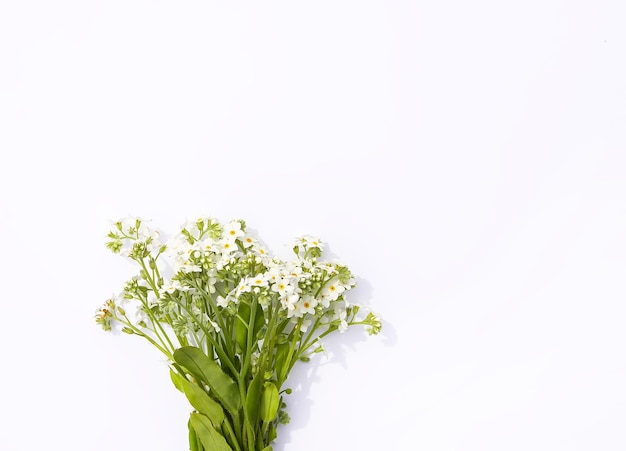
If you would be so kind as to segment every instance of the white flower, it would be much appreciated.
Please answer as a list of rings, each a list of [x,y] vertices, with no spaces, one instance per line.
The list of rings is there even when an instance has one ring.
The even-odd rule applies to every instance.
[[[250,280],[250,282],[251,286],[258,287],[264,287],[268,285],[267,279],[266,278],[264,274],[258,274]]]
[[[230,296],[226,296],[226,298],[220,295],[218,295],[218,297],[216,299],[216,304],[219,306],[224,308],[228,306],[229,303],[231,298]]]
[[[294,242],[294,246],[303,246],[306,248],[316,247],[321,248],[322,246],[322,241],[318,238],[313,236],[307,235],[301,237],[296,239]]]
[[[236,290],[237,294],[242,293],[249,292],[251,288],[251,287],[246,279],[242,279],[244,280],[241,280]]]
[[[289,262],[285,264],[283,271],[283,276],[285,277],[289,277],[300,278],[303,274],[303,270],[302,268],[298,263],[294,262]]]
[[[215,293],[216,291],[215,285],[217,281],[216,277],[209,277],[208,280],[207,291],[211,294]]]
[[[255,244],[255,242],[254,238],[248,235],[245,235],[242,239],[243,246],[246,248],[250,248],[251,246]]]
[[[275,266],[272,266],[266,273],[266,279],[272,283],[274,283],[281,279],[281,271],[279,267]]]
[[[180,270],[186,273],[195,272],[202,272],[202,268],[198,265],[190,261],[186,261],[181,265],[180,266]]]
[[[290,318],[294,316],[298,317],[302,316],[296,304],[299,298],[299,295],[295,294],[294,295],[284,296],[281,300],[281,305],[287,312],[287,317]]]
[[[303,235],[302,240],[307,247],[316,247],[321,248],[323,244],[321,240],[319,238],[311,236],[304,236]]]
[[[237,248],[236,244],[232,241],[226,238],[223,238],[219,243],[220,248],[223,255],[228,255],[236,251],[238,249]]]
[[[329,301],[334,301],[345,291],[345,287],[341,284],[336,279],[326,283],[320,294],[323,299]]]
[[[159,291],[160,295],[167,293],[171,294],[175,292],[176,291],[188,291],[189,287],[184,286],[177,280],[170,280],[168,284],[164,285]]]
[[[298,303],[298,307],[300,311],[303,315],[307,313],[314,315],[315,313],[315,308],[318,304],[318,301],[312,295],[308,294],[302,297]]]
[[[221,329],[218,324],[207,317],[206,318],[211,325],[215,330],[218,334],[221,330]]]
[[[312,323],[312,320],[310,319],[304,319],[301,324],[300,329],[300,331],[305,334]]]
[[[243,237],[245,234],[241,227],[241,223],[238,221],[232,221],[224,225],[223,236],[224,240],[229,240],[233,242],[238,238]]]
[[[346,320],[346,311],[342,309],[336,309],[335,312],[334,320],[339,320],[340,322],[338,326],[338,329],[340,333],[342,333],[346,331],[348,327],[348,324]]]
[[[194,244],[194,249],[201,251],[205,255],[207,255],[218,250],[217,243],[212,238],[208,237],[195,243]]]
[[[272,291],[277,292],[282,296],[284,296],[288,295],[294,291],[294,286],[293,286],[289,284],[289,280],[285,279],[278,279],[272,286]]]

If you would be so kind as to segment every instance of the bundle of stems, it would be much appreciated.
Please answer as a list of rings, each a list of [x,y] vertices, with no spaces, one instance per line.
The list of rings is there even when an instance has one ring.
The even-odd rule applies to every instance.
[[[255,237],[247,232],[245,223],[239,220],[223,223],[209,217],[186,223],[167,245],[160,243],[160,233],[150,228],[140,219],[132,218],[116,222],[109,234],[108,248],[131,259],[139,265],[139,273],[126,282],[120,294],[106,301],[96,314],[96,322],[106,330],[119,326],[123,332],[144,338],[165,355],[170,363],[170,374],[175,387],[185,395],[193,409],[188,422],[190,451],[272,451],[271,443],[277,438],[277,425],[289,422],[284,396],[292,391],[282,388],[297,361],[309,361],[312,355],[323,351],[322,339],[333,332],[343,332],[350,326],[363,325],[370,334],[378,334],[382,322],[373,312],[359,316],[360,306],[348,303],[346,293],[355,286],[355,278],[346,266],[336,262],[321,262],[322,244],[318,238],[303,236],[293,243],[294,260],[287,261],[271,256]]]

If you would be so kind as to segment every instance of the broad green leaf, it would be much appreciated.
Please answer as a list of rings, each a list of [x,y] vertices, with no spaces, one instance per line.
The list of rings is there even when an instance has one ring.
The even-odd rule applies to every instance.
[[[273,451],[273,449],[271,445],[269,446],[268,446],[262,449],[261,451]]]
[[[170,369],[170,377],[173,383],[177,390],[184,393],[183,387],[182,384],[181,379],[184,379],[179,374]]]
[[[263,387],[263,375],[260,370],[255,376],[249,386],[247,392],[245,406],[244,406],[246,415],[249,420],[251,425],[255,425],[258,419],[259,410],[261,402],[261,394]]]
[[[198,438],[196,434],[194,429],[191,424],[191,420],[189,420],[188,423],[189,435],[189,439],[190,451],[200,451],[198,447]]]
[[[264,386],[261,402],[261,418],[264,422],[268,423],[274,420],[277,416],[278,409],[279,405],[279,400],[278,389],[274,384],[270,382],[266,382]]]
[[[226,374],[216,362],[205,355],[203,351],[198,348],[190,346],[186,346],[176,350],[173,355],[176,362],[188,370],[197,379],[204,382],[210,387],[211,391],[220,402],[232,415],[236,415],[242,406],[242,402],[237,384]]]
[[[191,424],[201,443],[205,450],[210,451],[233,451],[231,447],[228,444],[225,438],[212,426],[208,418],[203,415],[195,413],[192,413],[190,417]]]
[[[199,386],[193,383],[181,378],[181,382],[185,394],[191,405],[199,412],[207,416],[215,427],[219,427],[224,420],[224,414],[223,409],[219,403],[214,400]]]

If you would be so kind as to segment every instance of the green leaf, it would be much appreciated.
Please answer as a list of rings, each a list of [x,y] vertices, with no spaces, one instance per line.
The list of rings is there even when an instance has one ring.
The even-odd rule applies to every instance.
[[[271,445],[269,446],[268,446],[262,449],[261,451],[273,451],[273,449]]]
[[[272,422],[269,426],[268,437],[268,442],[272,442],[277,438],[277,434],[276,429],[273,423]]]
[[[264,422],[268,423],[276,419],[279,405],[279,398],[277,386],[270,382],[266,382],[265,384],[261,401],[261,417]]]
[[[246,302],[240,302],[234,327],[236,341],[241,350],[247,350],[247,344],[248,330],[250,325],[251,311],[250,305]],[[254,324],[252,332],[254,337],[256,337],[258,333],[265,323],[264,313],[261,305],[255,302],[255,310],[256,308]]]
[[[196,434],[194,429],[191,424],[191,420],[188,421],[189,437],[189,441],[190,451],[200,451],[198,445],[198,438]]]
[[[184,393],[183,385],[182,384],[181,379],[183,379],[184,378],[177,373],[170,369],[170,377],[176,389],[183,393]]]
[[[247,350],[247,341],[248,325],[250,317],[250,306],[245,302],[240,302],[234,324],[236,342],[241,350]]]
[[[211,398],[204,390],[204,389],[193,383],[181,378],[184,392],[191,405],[199,412],[209,418],[211,422],[215,427],[219,427],[224,420],[224,411],[220,404]]]
[[[276,345],[276,353],[275,366],[278,380],[283,382],[286,377],[286,374],[289,362],[286,361],[289,355],[290,345],[289,341]]]
[[[247,392],[245,406],[244,406],[246,415],[249,420],[251,425],[255,425],[258,419],[259,410],[261,402],[261,392],[263,388],[263,375],[260,370],[255,376],[249,386]]]
[[[201,443],[205,450],[216,451],[233,451],[231,447],[228,444],[225,438],[212,426],[208,418],[200,414],[192,413],[190,419],[191,424]]]
[[[205,383],[210,387],[211,391],[219,401],[232,415],[236,415],[242,406],[242,402],[237,385],[234,380],[229,377],[214,360],[205,355],[203,351],[198,348],[191,346],[186,346],[176,350],[173,355],[174,359],[177,363],[185,368],[197,379]]]

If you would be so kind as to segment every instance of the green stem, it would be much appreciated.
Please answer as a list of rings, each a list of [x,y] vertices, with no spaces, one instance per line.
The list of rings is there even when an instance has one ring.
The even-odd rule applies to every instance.
[[[155,284],[153,279],[150,275],[145,264],[144,259],[138,259],[136,260],[142,268],[148,282],[153,292],[158,299],[160,299],[158,289]],[[148,307],[145,312],[151,317],[153,324],[157,325],[165,337],[169,344],[172,349],[176,349],[175,348],[168,335],[161,325],[160,321],[156,320],[156,319]],[[172,327],[172,322],[168,315],[168,322]]]
[[[230,341],[230,337],[226,337],[223,331],[228,330],[224,319],[220,311],[214,301],[212,296],[203,288],[197,284],[194,280],[190,280],[190,284],[201,293],[206,302],[208,302],[211,308],[209,312],[209,308],[205,307],[207,314],[211,311],[214,313],[217,320],[218,325],[222,331],[225,342],[229,348],[229,351],[232,355],[232,344]]]
[[[302,322],[302,318],[300,318],[292,331],[293,336],[288,354],[285,362],[286,366],[281,371],[280,375],[278,375],[278,387],[281,387],[293,367],[293,363],[295,363],[294,355],[295,349],[300,337],[300,327]]]
[[[236,375],[239,374],[232,361],[229,357],[224,351],[215,341],[215,340],[206,327],[203,322],[199,321],[198,320],[195,315],[191,312],[187,306],[177,301],[177,302],[187,313],[192,320],[192,321],[196,323],[204,333],[206,338],[213,346],[218,355],[219,358],[222,363],[227,365],[230,370]]]
[[[228,418],[225,418],[224,422],[222,423],[225,425],[226,431],[228,434],[230,439],[230,443],[235,446],[235,451],[241,451],[241,447],[240,446],[236,435],[230,422]]]
[[[124,320],[120,319],[116,314],[115,319],[121,323],[132,329],[135,334],[144,338],[147,340],[164,354],[169,359],[173,362],[174,360],[173,356],[173,352],[169,352],[164,346],[159,345],[156,341],[146,334],[141,330],[132,324],[126,315],[124,315]]]

